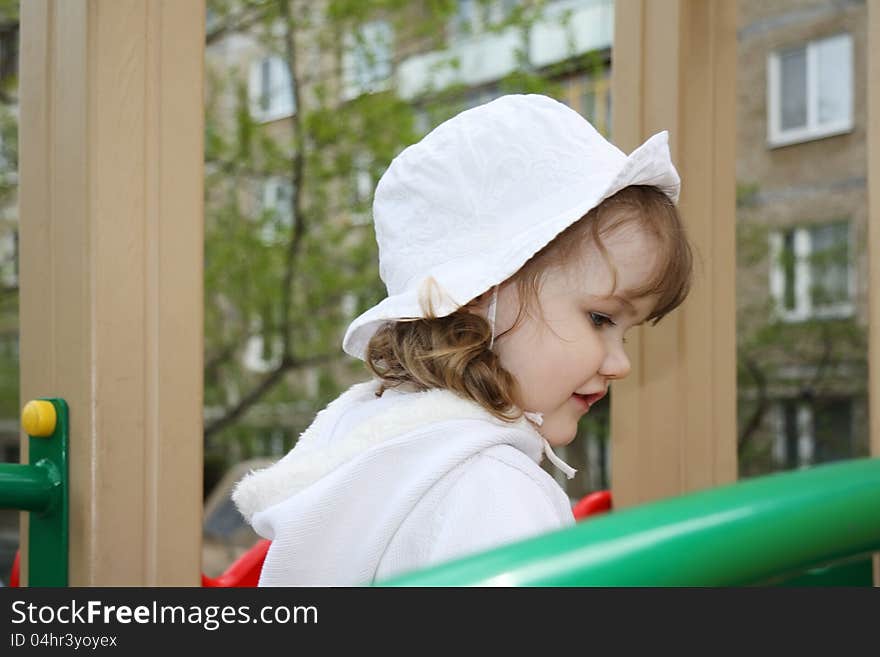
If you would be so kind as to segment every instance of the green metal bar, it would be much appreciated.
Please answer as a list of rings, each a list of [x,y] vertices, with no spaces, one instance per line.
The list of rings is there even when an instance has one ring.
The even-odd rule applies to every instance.
[[[47,398],[55,408],[57,419],[55,430],[50,438],[29,437],[29,457],[32,464],[51,463],[57,474],[55,503],[43,513],[31,512],[29,526],[29,557],[28,586],[68,586],[68,545],[69,541],[68,522],[69,492],[68,466],[69,430],[69,410],[66,401],[58,398]]]
[[[57,501],[59,489],[55,486],[59,480],[58,474],[50,462],[42,462],[35,465],[28,465],[0,463],[0,508],[43,512],[50,508]]]
[[[69,483],[68,475],[69,413],[67,403],[62,399],[48,398],[41,400],[52,404],[45,416],[49,418],[47,422],[38,418],[35,424],[29,424],[23,416],[24,425],[41,436],[29,435],[29,459],[32,465],[0,463],[0,508],[29,511],[28,572],[28,586],[68,586],[68,555],[69,533],[68,527]],[[54,430],[52,423],[52,407],[55,412]],[[32,405],[25,406],[25,417]],[[46,406],[38,403],[32,406]]]
[[[771,475],[607,514],[566,529],[381,583],[390,586],[721,586],[763,584],[774,578],[800,573],[811,567],[880,550],[880,459],[860,459],[798,471]]]
[[[873,566],[871,557],[858,557],[837,563],[810,569],[793,577],[785,578],[770,583],[778,587],[873,587]]]

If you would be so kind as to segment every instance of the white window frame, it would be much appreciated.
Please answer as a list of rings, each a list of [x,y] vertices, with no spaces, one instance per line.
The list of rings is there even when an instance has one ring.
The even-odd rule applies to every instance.
[[[279,188],[287,188],[292,199],[293,185],[286,177],[272,176],[263,181],[260,192],[260,212],[272,211],[277,213],[277,223],[288,228],[293,224],[293,214],[291,204],[279,208],[277,204],[278,192]],[[260,238],[266,245],[276,243],[278,239],[278,234],[274,224],[268,223],[261,227]]]
[[[257,58],[251,62],[248,87],[251,116],[258,122],[269,122],[292,116],[296,110],[296,101],[291,95],[290,87],[291,83],[287,61],[275,54]],[[269,90],[263,90],[263,68],[268,65],[269,75]],[[262,108],[261,103],[264,93],[268,94],[269,101],[268,107]]]
[[[854,313],[855,273],[854,260],[851,256],[847,265],[847,281],[849,296],[847,301],[820,307],[813,307],[810,291],[812,284],[812,275],[809,258],[812,253],[810,230],[826,224],[815,224],[775,230],[769,234],[770,268],[770,290],[780,319],[787,322],[798,322],[813,318],[818,319],[843,318],[852,317]],[[795,280],[795,308],[790,310],[785,307],[785,272],[780,262],[783,246],[783,234],[794,230]],[[849,252],[852,253],[853,243],[853,224],[847,221],[847,236]]]
[[[806,126],[783,130],[781,126],[780,55],[792,47],[775,50],[768,55],[767,68],[767,144],[770,149],[842,134],[853,131],[853,39],[850,33],[840,33],[814,40],[802,45],[806,50]],[[850,83],[849,88],[850,99],[848,116],[836,121],[825,123],[819,123],[818,103],[819,99],[818,60],[818,46],[821,42],[844,37],[848,46]]]
[[[280,338],[273,341],[273,348],[271,358],[265,359],[263,355],[264,347],[264,338],[260,335],[252,335],[247,340],[243,356],[243,364],[250,371],[257,373],[266,373],[276,369],[280,364],[281,360],[281,343]]]
[[[374,93],[387,90],[391,87],[394,69],[393,62],[395,43],[395,35],[393,26],[388,20],[379,19],[362,23],[357,29],[355,33],[346,34],[343,61],[344,80],[343,91],[343,100],[350,100],[368,93]],[[372,63],[370,57],[376,58]],[[387,67],[387,73],[382,72]]]

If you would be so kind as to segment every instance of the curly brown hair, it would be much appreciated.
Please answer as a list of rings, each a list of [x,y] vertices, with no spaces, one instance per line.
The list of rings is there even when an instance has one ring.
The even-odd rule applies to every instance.
[[[423,303],[424,318],[388,322],[376,332],[367,345],[365,361],[368,368],[382,382],[377,397],[387,389],[405,385],[421,390],[443,388],[478,403],[495,417],[510,422],[520,419],[523,410],[516,406],[517,381],[502,365],[497,354],[490,349],[491,327],[486,319],[472,310],[480,296],[448,315],[436,318],[431,302]],[[595,244],[612,271],[613,295],[617,286],[617,269],[610,259],[601,237],[634,222],[656,238],[658,257],[654,273],[640,288],[623,291],[634,298],[658,294],[658,300],[648,318],[653,326],[683,302],[690,290],[693,261],[692,251],[678,210],[666,194],[652,186],[629,186],[604,201],[558,235],[524,264],[508,281],[516,284],[520,302],[514,324],[507,332],[515,329],[526,316],[543,318],[540,303],[540,291],[545,273],[551,269],[570,266],[580,256],[584,244]]]

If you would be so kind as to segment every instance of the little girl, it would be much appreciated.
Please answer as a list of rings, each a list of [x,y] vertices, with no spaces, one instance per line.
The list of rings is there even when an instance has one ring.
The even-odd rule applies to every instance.
[[[653,136],[628,156],[607,141],[580,115],[557,101],[541,95],[508,95],[455,116],[399,154],[377,184],[373,208],[382,279],[389,296],[353,321],[342,340],[345,352],[364,361],[374,377],[349,389],[320,412],[292,450],[278,462],[241,480],[233,496],[237,506],[259,534],[273,540],[259,580],[261,585],[363,585],[573,524],[569,497],[539,465],[545,456],[570,477],[575,473],[551,451],[575,438],[578,421],[631,367],[623,346],[626,330],[652,319],[653,325],[683,302],[690,287],[692,256],[676,206],[681,181],[670,159],[666,131]]]

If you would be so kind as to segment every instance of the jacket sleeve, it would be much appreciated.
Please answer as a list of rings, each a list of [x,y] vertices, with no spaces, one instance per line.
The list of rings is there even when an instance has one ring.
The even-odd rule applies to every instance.
[[[499,445],[476,455],[448,475],[449,479],[433,510],[432,533],[429,562],[438,563],[489,549],[561,528],[574,523],[569,499],[559,485],[550,476],[525,454],[509,446]]]

